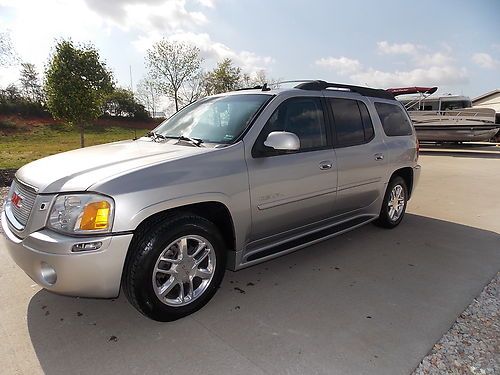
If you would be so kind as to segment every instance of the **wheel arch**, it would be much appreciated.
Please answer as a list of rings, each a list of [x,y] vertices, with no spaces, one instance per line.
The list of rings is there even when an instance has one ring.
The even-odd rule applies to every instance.
[[[413,176],[413,168],[409,167],[404,167],[399,169],[398,169],[392,173],[390,180],[391,180],[397,176],[402,177],[405,182],[407,186],[409,197],[410,198],[412,194],[413,188],[414,177]]]
[[[134,231],[134,235],[143,232],[146,228],[164,220],[169,217],[184,213],[189,213],[197,215],[211,221],[219,230],[226,244],[228,250],[236,250],[236,239],[234,223],[230,210],[226,204],[217,200],[207,200],[193,203],[179,205],[157,210],[153,212],[149,211],[149,215],[142,215],[141,219],[136,226]]]

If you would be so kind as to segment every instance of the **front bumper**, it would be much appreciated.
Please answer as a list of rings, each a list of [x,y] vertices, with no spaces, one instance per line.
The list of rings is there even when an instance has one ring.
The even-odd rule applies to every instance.
[[[112,298],[117,297],[119,293],[122,273],[127,251],[133,234],[116,235],[103,237],[70,237],[44,229],[33,233],[23,239],[18,238],[9,227],[5,213],[2,212],[1,220],[6,239],[7,249],[10,255],[17,265],[31,278],[38,284],[50,291],[61,294],[75,296],[101,298]],[[100,250],[75,253],[70,252],[74,244],[93,241],[103,242]]]

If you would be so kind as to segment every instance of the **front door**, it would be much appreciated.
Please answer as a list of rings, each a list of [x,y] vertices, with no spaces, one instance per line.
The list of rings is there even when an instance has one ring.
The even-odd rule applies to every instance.
[[[286,100],[277,107],[262,130],[252,150],[252,155],[247,155],[252,213],[252,225],[250,241],[261,240],[288,231],[328,218],[331,214],[336,195],[337,173],[334,151],[331,146],[330,134],[326,124],[323,99],[315,97],[294,97]],[[274,131],[286,131],[296,134],[300,141],[300,150],[292,152],[280,152],[264,146],[267,135]]]

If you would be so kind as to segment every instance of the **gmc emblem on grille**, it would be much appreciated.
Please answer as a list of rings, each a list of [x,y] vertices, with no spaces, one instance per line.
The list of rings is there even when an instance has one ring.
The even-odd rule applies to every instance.
[[[20,195],[15,192],[13,192],[11,199],[12,204],[16,206],[17,208],[21,208],[23,199]]]

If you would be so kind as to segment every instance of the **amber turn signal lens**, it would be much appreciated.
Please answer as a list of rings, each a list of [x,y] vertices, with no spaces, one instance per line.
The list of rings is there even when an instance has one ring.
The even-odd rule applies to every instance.
[[[80,230],[95,230],[106,229],[108,228],[110,209],[110,204],[106,201],[100,201],[87,204],[84,209],[83,215],[80,224]]]

